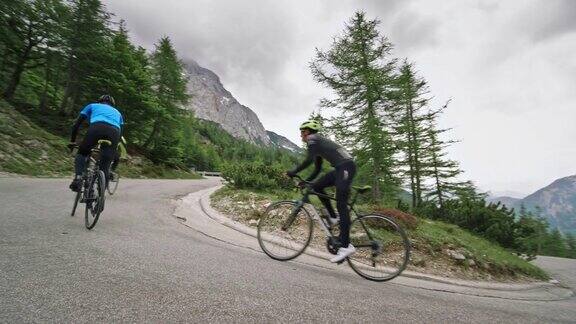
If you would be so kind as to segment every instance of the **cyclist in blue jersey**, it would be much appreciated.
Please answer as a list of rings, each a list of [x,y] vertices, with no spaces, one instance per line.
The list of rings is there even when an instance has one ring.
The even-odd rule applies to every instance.
[[[70,186],[71,191],[79,191],[83,172],[85,171],[87,159],[92,148],[96,146],[99,140],[109,140],[113,145],[103,145],[101,149],[100,169],[105,173],[107,182],[109,178],[109,170],[110,164],[115,155],[121,135],[121,131],[124,123],[122,115],[114,106],[115,102],[112,96],[108,95],[102,95],[96,103],[92,103],[83,108],[72,129],[70,145],[68,145],[71,149],[76,146],[76,138],[81,125],[86,119],[89,123],[89,127],[86,135],[82,142],[78,147],[78,152],[75,159],[75,177]]]

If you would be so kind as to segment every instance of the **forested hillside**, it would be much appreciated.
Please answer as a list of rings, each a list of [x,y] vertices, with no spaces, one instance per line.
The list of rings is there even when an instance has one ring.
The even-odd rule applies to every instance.
[[[186,171],[192,168],[199,170],[219,170],[226,161],[261,161],[268,164],[281,163],[289,164],[292,158],[286,151],[262,147],[232,137],[215,124],[196,119],[184,106],[194,99],[186,90],[187,80],[183,65],[168,36],[158,40],[153,51],[149,52],[131,43],[126,24],[122,21],[115,21],[99,0],[40,0],[32,1],[19,0],[0,3],[0,53],[2,60],[0,71],[0,83],[3,98],[10,104],[3,104],[1,109],[15,109],[57,138],[60,146],[67,139],[70,126],[82,107],[104,94],[111,94],[116,100],[117,107],[124,115],[126,123],[123,133],[128,142],[129,151],[161,168]],[[36,170],[28,172],[34,174],[44,172],[41,163]],[[60,155],[53,155],[57,159],[62,160]]]

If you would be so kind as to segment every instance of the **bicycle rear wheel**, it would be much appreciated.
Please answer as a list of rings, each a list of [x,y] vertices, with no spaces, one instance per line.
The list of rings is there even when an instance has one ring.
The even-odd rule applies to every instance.
[[[375,281],[385,281],[390,280],[398,276],[406,267],[408,263],[410,254],[410,243],[404,231],[393,218],[382,215],[371,214],[369,215],[360,216],[352,222],[350,232],[350,242],[356,249],[356,253],[352,254],[347,260],[352,269],[361,276],[367,279]]]
[[[112,176],[110,175],[114,174],[114,180],[112,180],[108,181],[107,186],[107,190],[110,195],[113,195],[116,191],[117,190],[120,178],[120,176],[119,172],[110,170],[109,175]]]
[[[298,208],[298,204],[292,201],[280,201],[269,206],[264,214],[259,221],[257,231],[257,236],[259,244],[263,251],[270,257],[276,260],[285,261],[293,259],[300,255],[304,251],[311,241],[313,228],[313,221],[307,210],[303,207]]]
[[[85,225],[88,230],[92,229],[96,224],[102,211],[103,211],[105,202],[105,178],[104,173],[100,170],[96,171],[91,179],[89,179],[89,185],[86,190],[86,194]]]

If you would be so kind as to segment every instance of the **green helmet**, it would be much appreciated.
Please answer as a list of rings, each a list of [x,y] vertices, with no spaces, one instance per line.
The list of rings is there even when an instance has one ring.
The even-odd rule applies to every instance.
[[[321,125],[318,121],[314,120],[309,120],[301,124],[300,129],[300,130],[309,129],[314,131],[317,132],[321,130]]]

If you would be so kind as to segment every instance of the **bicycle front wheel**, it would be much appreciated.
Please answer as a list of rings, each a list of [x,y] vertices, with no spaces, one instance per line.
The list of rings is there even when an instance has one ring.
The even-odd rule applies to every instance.
[[[102,211],[103,211],[105,202],[105,177],[103,171],[99,170],[93,176],[89,181],[89,185],[86,190],[86,194],[85,225],[87,229],[91,230],[96,224]]]
[[[114,180],[112,180],[108,181],[107,188],[108,193],[111,195],[113,195],[116,191],[117,190],[120,178],[120,176],[119,172],[110,170],[109,176],[110,175],[114,174]]]
[[[352,269],[361,276],[367,279],[375,281],[385,281],[390,280],[398,276],[406,267],[408,263],[410,255],[410,246],[408,238],[401,226],[392,218],[387,216],[372,214],[359,217],[352,222],[350,232],[350,242],[356,249],[356,253],[352,254],[347,260]]]
[[[78,190],[76,193],[74,202],[73,207],[71,214],[71,216],[74,216],[75,214],[76,209],[81,196],[81,190]]]
[[[311,241],[313,228],[313,221],[307,210],[303,207],[292,201],[280,201],[269,206],[264,214],[259,221],[257,231],[257,236],[259,244],[262,249],[267,255],[273,259],[283,261],[291,260],[302,254]]]

